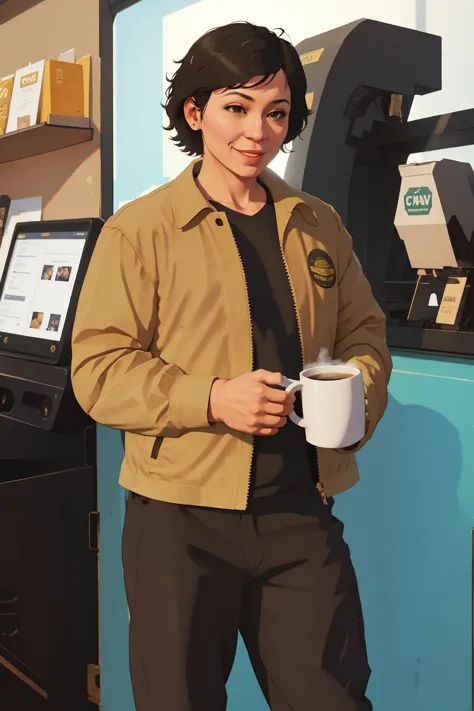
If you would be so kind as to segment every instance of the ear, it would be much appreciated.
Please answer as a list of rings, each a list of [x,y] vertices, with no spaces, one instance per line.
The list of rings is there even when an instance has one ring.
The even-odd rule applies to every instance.
[[[188,97],[185,102],[183,108],[184,115],[186,120],[188,124],[192,130],[200,130],[201,126],[201,111],[196,107],[195,102],[193,97]]]

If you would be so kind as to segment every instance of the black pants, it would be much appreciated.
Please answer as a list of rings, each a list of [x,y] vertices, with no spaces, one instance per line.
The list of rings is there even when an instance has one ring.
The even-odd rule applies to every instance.
[[[136,711],[225,711],[227,698],[225,685],[232,668],[240,629],[260,686],[272,711],[371,711],[373,707],[365,695],[370,672],[366,653],[363,622],[357,584],[349,553],[342,536],[343,527],[316,493],[301,503],[289,502],[278,512],[259,515],[176,505],[129,495],[123,539],[124,572],[130,615],[130,661]]]

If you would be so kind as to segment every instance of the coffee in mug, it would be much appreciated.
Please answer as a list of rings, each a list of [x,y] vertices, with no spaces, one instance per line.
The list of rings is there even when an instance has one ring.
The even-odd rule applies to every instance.
[[[355,365],[327,365],[310,367],[302,371],[299,380],[283,379],[282,386],[289,392],[301,391],[302,399],[303,419],[293,411],[288,415],[294,423],[304,428],[307,441],[312,445],[323,448],[338,449],[353,446],[365,436],[365,397],[363,380],[361,371]]]
[[[314,380],[325,381],[329,381],[340,380],[353,377],[352,373],[341,373],[330,371],[324,372],[314,374],[309,376],[309,379]]]

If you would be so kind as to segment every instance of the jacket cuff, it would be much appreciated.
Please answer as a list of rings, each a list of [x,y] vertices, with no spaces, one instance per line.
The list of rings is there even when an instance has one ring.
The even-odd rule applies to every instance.
[[[176,381],[172,387],[169,396],[170,416],[172,421],[176,428],[180,431],[195,429],[209,428],[208,411],[210,392],[216,377],[210,376],[190,375],[182,374]]]

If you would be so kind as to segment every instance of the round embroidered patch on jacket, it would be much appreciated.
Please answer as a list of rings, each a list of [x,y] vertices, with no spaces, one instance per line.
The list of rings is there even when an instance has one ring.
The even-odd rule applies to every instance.
[[[308,264],[312,278],[319,287],[326,288],[330,288],[335,284],[336,278],[336,272],[334,264],[330,256],[322,250],[316,249],[311,251],[308,257]]]

